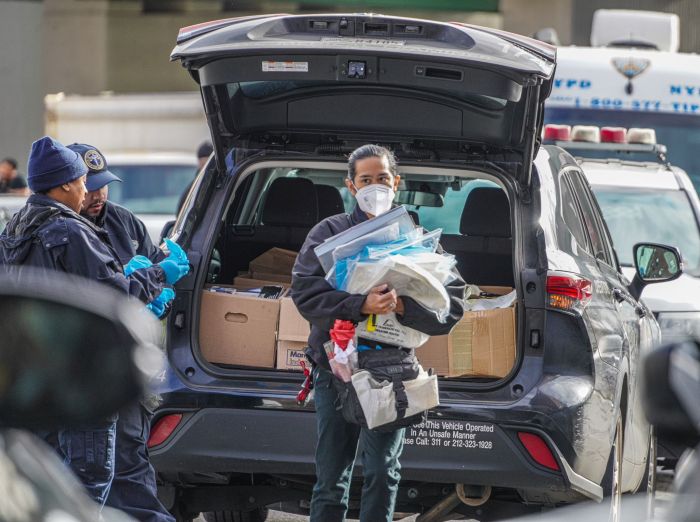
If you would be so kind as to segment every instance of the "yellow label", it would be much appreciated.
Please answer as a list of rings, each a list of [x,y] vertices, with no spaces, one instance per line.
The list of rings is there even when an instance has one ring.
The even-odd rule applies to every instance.
[[[368,318],[367,323],[367,328],[366,328],[368,332],[372,332],[376,331],[377,322],[377,317],[375,314],[371,314]]]

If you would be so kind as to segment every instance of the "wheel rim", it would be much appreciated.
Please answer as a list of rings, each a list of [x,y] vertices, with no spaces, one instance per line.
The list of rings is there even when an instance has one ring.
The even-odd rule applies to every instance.
[[[615,436],[613,443],[613,456],[614,454],[611,486],[609,522],[618,522],[620,519],[622,493],[621,486],[622,454],[623,449],[622,436],[622,424],[621,417],[617,418]]]

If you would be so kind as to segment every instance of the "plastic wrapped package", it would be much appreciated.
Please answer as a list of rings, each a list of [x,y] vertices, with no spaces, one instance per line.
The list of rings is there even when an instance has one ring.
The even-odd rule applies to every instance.
[[[395,346],[399,346],[407,348],[417,348],[423,345],[429,340],[430,336],[424,333],[401,324],[394,313],[389,314],[371,315],[364,321],[358,324],[356,330],[358,337],[372,340],[378,343],[386,343]]]
[[[400,206],[379,216],[361,223],[336,235],[329,238],[315,248],[314,251],[319,260],[320,264],[327,273],[333,268],[334,262],[333,252],[338,248],[360,238],[394,223],[398,224],[399,230],[399,234],[405,234],[415,229],[413,221],[404,207]]]

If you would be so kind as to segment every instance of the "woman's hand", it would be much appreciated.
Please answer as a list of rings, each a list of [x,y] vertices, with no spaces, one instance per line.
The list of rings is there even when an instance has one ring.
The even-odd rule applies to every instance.
[[[367,315],[374,314],[378,315],[392,313],[392,312],[403,313],[403,303],[396,293],[395,289],[390,289],[386,283],[373,288],[369,292],[361,309],[361,313]]]

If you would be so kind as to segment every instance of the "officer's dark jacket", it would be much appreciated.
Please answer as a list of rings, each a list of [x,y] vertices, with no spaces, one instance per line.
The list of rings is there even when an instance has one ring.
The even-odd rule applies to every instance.
[[[148,303],[161,293],[165,280],[163,270],[158,266],[136,271],[128,278],[123,275],[123,268],[118,255],[112,247],[107,233],[62,204],[45,195],[35,194],[29,197],[25,206],[16,213],[0,236],[0,265],[27,266],[61,271],[104,283]]]
[[[107,201],[104,206],[99,216],[93,219],[88,216],[84,216],[108,233],[112,247],[117,253],[121,262],[125,264],[136,255],[143,255],[155,263],[161,261],[165,256],[162,251],[153,244],[145,226],[131,211],[117,204]]]
[[[308,353],[315,363],[325,367],[329,367],[323,344],[330,339],[329,331],[332,327],[335,319],[349,320],[358,323],[368,318],[360,312],[366,297],[334,289],[325,279],[325,273],[313,249],[325,240],[368,219],[362,210],[357,207],[352,214],[340,214],[326,218],[315,226],[309,233],[300,251],[293,269],[292,288],[292,298],[302,316],[311,323]],[[409,297],[402,296],[405,310],[403,316],[396,316],[401,324],[430,335],[441,335],[449,333],[452,328],[463,316],[463,302],[465,290],[465,284],[458,272],[454,270],[455,280],[445,287],[451,299],[451,306],[448,318],[442,324],[438,319],[436,313],[427,309]]]

